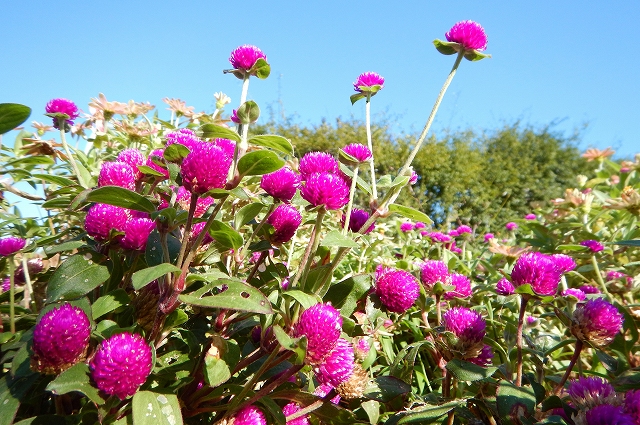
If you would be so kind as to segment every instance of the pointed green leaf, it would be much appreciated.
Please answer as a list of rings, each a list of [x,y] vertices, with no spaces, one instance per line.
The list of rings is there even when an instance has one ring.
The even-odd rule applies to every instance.
[[[411,386],[408,384],[392,376],[379,376],[369,384],[364,393],[364,397],[386,403],[390,401],[399,395],[407,393],[411,391]]]
[[[264,175],[278,170],[284,166],[285,162],[278,157],[274,152],[265,150],[260,150],[247,153],[238,161],[238,170],[241,176]]]
[[[251,75],[255,75],[260,79],[267,79],[270,74],[271,69],[269,64],[262,58],[259,58],[253,66],[250,71],[249,71]]]
[[[179,143],[175,143],[168,146],[164,149],[163,155],[164,159],[170,162],[181,162],[190,152],[189,148]]]
[[[132,274],[132,285],[135,290],[139,290],[145,286],[149,283],[169,273],[179,273],[181,269],[172,264],[167,263],[163,263],[158,265],[140,270]]]
[[[337,247],[343,247],[356,248],[360,246],[349,237],[344,235],[338,230],[334,230],[326,234],[320,243],[320,246]]]
[[[613,244],[618,245],[627,246],[631,246],[640,247],[640,239],[634,239],[632,240],[624,240],[613,242]]]
[[[491,55],[482,53],[480,51],[471,49],[473,50],[466,50],[464,54],[465,59],[469,60],[470,61],[479,61],[486,58],[491,58]]]
[[[121,187],[113,186],[104,186],[93,190],[86,196],[86,201],[107,204],[149,213],[156,211],[156,206],[147,198],[133,191]]]
[[[304,309],[307,309],[315,304],[322,303],[322,299],[316,295],[311,295],[306,293],[299,290],[288,290],[283,292],[283,296],[287,296],[292,298],[296,300],[297,302],[301,304]]]
[[[22,400],[30,390],[32,386],[41,375],[35,373],[19,378],[18,377],[12,378],[11,373],[6,373],[0,379],[0,425],[12,425],[16,414]]]
[[[443,405],[436,405],[426,404],[410,411],[397,422],[398,425],[411,423],[424,424],[429,424],[436,421],[461,404],[466,402],[466,400],[462,399],[442,404]]]
[[[214,238],[216,243],[224,250],[240,248],[243,244],[243,238],[237,231],[227,224],[217,220],[212,223],[209,234]]]
[[[91,308],[92,316],[94,320],[123,306],[128,304],[130,300],[129,296],[124,289],[119,288],[99,298],[92,304]]]
[[[242,208],[238,212],[235,217],[236,227],[239,228],[250,222],[252,220],[261,212],[265,205],[256,202],[246,205]]]
[[[144,165],[138,165],[137,167],[139,171],[145,175],[148,175],[156,177],[163,177],[166,175],[161,172],[148,166]]]
[[[235,280],[227,279],[220,279],[210,288],[218,291],[215,295],[200,297],[187,294],[181,295],[179,299],[184,303],[201,307],[212,308],[217,308],[240,311],[252,312],[260,314],[269,314],[273,313],[270,302],[257,288]]]
[[[441,54],[448,55],[456,54],[462,47],[459,43],[453,42],[449,42],[437,39],[432,42],[436,48]]]
[[[253,145],[265,147],[273,149],[284,153],[288,155],[293,155],[294,149],[290,141],[284,137],[276,135],[259,135],[248,138],[248,143]]]
[[[177,396],[173,394],[162,394],[149,391],[139,391],[133,396],[132,405],[133,424],[138,425],[183,425],[180,405]]]
[[[204,124],[198,129],[198,133],[202,138],[209,139],[222,138],[231,140],[239,143],[241,139],[239,135],[234,131],[228,128],[219,125],[213,124]]]
[[[31,108],[24,105],[12,103],[0,103],[0,135],[9,132],[23,123],[27,120],[31,113]]]
[[[110,275],[107,267],[103,263],[107,261],[106,257],[94,252],[85,252],[87,253],[73,255],[65,260],[55,271],[48,282],[47,289],[47,301],[49,303],[58,301],[76,299],[88,293],[106,281]]]
[[[100,396],[97,388],[91,385],[89,375],[89,368],[87,364],[83,363],[79,363],[61,373],[58,377],[48,384],[46,390],[50,391],[54,394],[66,394],[75,391],[79,392],[87,396],[92,401],[98,404],[104,403],[104,399]]]
[[[454,358],[447,363],[446,369],[453,374],[454,377],[460,381],[471,381],[469,382],[478,381],[490,377],[497,369],[497,367],[482,367],[470,362],[457,359]]]
[[[76,185],[77,183],[70,179],[60,176],[53,175],[47,174],[32,174],[32,177],[36,179],[42,180],[49,183],[53,183],[63,187],[72,186]]]
[[[323,298],[326,301],[330,301],[334,307],[340,310],[341,314],[345,317],[349,317],[356,310],[358,301],[370,290],[372,283],[371,275],[367,274],[362,274],[349,277],[346,279],[331,286],[326,294]]]
[[[362,93],[357,93],[350,96],[350,100],[353,106],[356,102],[364,98],[366,98],[366,95]]]
[[[522,423],[520,417],[530,417],[534,412],[536,404],[536,399],[534,391],[531,387],[518,387],[509,381],[501,380],[497,392],[497,404],[498,412],[504,424],[515,424]]]
[[[398,204],[391,204],[388,208],[390,212],[393,212],[405,217],[413,220],[422,222],[426,224],[432,224],[433,222],[426,214],[413,208]]]

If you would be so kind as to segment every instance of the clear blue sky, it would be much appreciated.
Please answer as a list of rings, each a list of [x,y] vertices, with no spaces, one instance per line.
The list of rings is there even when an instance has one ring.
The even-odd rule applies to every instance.
[[[43,108],[50,98],[63,97],[73,100],[86,112],[89,100],[103,91],[109,100],[150,102],[169,118],[162,97],[181,98],[198,110],[212,111],[213,93],[221,90],[233,98],[232,107],[237,107],[241,81],[220,71],[229,67],[228,54],[240,44],[256,44],[267,54],[273,72],[267,81],[252,80],[248,96],[259,103],[266,120],[270,104],[277,117],[282,111],[304,125],[317,123],[322,119],[363,117],[364,103],[351,106],[352,83],[362,71],[375,71],[386,77],[385,89],[373,100],[373,114],[383,112],[394,121],[394,132],[419,131],[455,58],[438,54],[432,46],[433,39],[441,37],[457,21],[471,19],[483,24],[489,39],[487,52],[494,57],[477,63],[464,61],[441,107],[433,130],[474,128],[489,131],[516,121],[541,127],[556,122],[554,129],[568,135],[585,124],[589,125],[582,133],[582,147],[612,147],[627,157],[640,151],[639,131],[640,57],[636,50],[640,40],[640,2],[552,1],[337,1],[160,1],[32,1],[4,1],[0,18],[0,34],[3,46],[0,73],[0,102],[24,103],[34,109],[31,120],[44,121]]]

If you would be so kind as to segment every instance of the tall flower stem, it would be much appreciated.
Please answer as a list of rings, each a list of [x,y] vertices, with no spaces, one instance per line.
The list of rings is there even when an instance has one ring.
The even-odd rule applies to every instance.
[[[597,260],[595,255],[591,255],[591,263],[593,267],[598,282],[603,292],[610,301],[612,299],[611,295],[608,290],[606,284],[603,279],[598,264]]]
[[[248,146],[247,141],[248,124],[238,124],[237,127],[241,140],[239,144],[236,144],[234,154],[233,162],[232,166],[229,171],[228,177],[228,181],[233,181],[233,178],[235,175],[237,167],[237,163],[246,151]],[[246,73],[243,79],[241,95],[240,102],[240,107],[246,102],[248,91],[250,75]]]
[[[32,299],[33,295],[33,290],[29,272],[28,269],[28,264],[25,254],[22,257],[23,277],[24,275],[26,289],[24,297],[24,304],[25,308],[30,307],[35,313],[36,307],[35,299]]]
[[[356,188],[359,169],[359,164],[354,167],[353,175],[350,190],[350,194],[349,201],[345,215],[345,219],[344,226],[342,232],[345,236],[348,230],[353,206],[353,202]],[[373,159],[372,157],[371,162],[373,166]],[[371,178],[374,178],[373,173]]]
[[[529,299],[526,295],[522,295],[521,299],[521,303],[518,321],[517,334],[516,344],[517,348],[517,363],[516,368],[517,368],[515,385],[519,388],[522,384],[523,366],[522,344],[523,342],[523,331],[524,317]]]
[[[437,294],[435,295],[436,313],[436,326],[440,326],[442,314],[441,313],[441,294]]]
[[[276,203],[273,203],[269,208],[265,215],[263,219],[249,237],[244,245],[239,252],[241,258],[248,249],[253,239],[259,232],[262,228],[273,211],[275,209]]]
[[[7,258],[8,268],[9,268],[10,288],[9,300],[10,326],[10,332],[14,335],[16,331],[15,324],[15,286],[14,275],[15,271],[14,256],[12,255]]]
[[[68,158],[69,163],[70,163],[79,183],[84,187],[84,182],[80,174],[78,167],[67,143],[65,133],[66,120],[62,118],[58,118],[58,124],[60,131],[60,136],[63,147]]]
[[[199,196],[197,193],[192,193],[190,200],[190,206],[187,219],[184,230],[183,237],[179,254],[177,261],[177,266],[180,267],[182,266],[182,261],[184,258],[188,244],[190,233],[192,227],[193,219],[197,207],[197,203]]]
[[[312,237],[313,238],[313,242],[309,244],[307,250],[303,259],[304,261],[304,266],[303,270],[301,278],[301,290],[304,291],[307,277],[309,272],[312,261],[319,244],[321,228],[322,228],[322,222],[323,218],[326,213],[326,209],[323,207],[318,211]],[[303,267],[303,264],[300,263],[299,270]],[[294,283],[290,286],[293,287]],[[298,275],[296,274],[296,280]],[[314,290],[317,288],[313,288]]]
[[[371,132],[370,115],[370,104],[371,94],[369,93],[367,97],[365,110],[366,120],[366,129],[367,141],[368,147],[371,153],[373,153],[372,138]],[[374,203],[378,199],[376,183],[375,167],[374,162],[373,156],[370,161],[371,183],[372,195],[371,193],[372,199],[370,200]]]
[[[582,340],[578,339],[576,342],[575,349],[574,353],[571,359],[566,371],[561,380],[555,388],[553,392],[554,396],[555,395],[559,394],[568,378],[580,355],[582,349],[584,345]]]

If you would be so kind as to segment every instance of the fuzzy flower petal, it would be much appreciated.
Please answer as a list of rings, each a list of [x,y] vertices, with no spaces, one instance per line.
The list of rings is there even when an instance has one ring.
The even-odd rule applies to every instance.
[[[125,234],[120,243],[123,248],[132,250],[143,251],[146,249],[147,241],[151,233],[156,228],[155,221],[148,218],[130,218],[125,224],[123,229]]]
[[[368,212],[360,209],[354,208],[351,213],[350,220],[348,228],[351,232],[355,233],[359,232],[370,216]],[[367,234],[374,230],[375,226],[375,223],[372,223],[369,228],[364,231],[363,234]],[[341,219],[342,226],[344,226],[345,216],[344,213]]]
[[[585,240],[580,242],[580,245],[587,247],[592,253],[596,253],[601,251],[604,250],[604,245],[603,245],[599,242],[595,240]]]
[[[584,413],[585,419],[585,423],[588,425],[638,425],[631,416],[622,412],[622,407],[606,404],[602,404],[588,410]],[[581,417],[580,413],[577,417]]]
[[[623,323],[623,317],[616,307],[605,300],[601,298],[589,300],[585,303],[577,306],[573,314],[571,330],[574,335],[579,339],[590,342],[598,346],[607,345],[611,343],[617,334],[621,331]]]
[[[162,163],[164,162],[163,156],[164,150],[162,149],[158,149],[151,152],[149,156],[144,165],[151,168],[156,171],[162,174],[166,180],[169,178],[169,171],[165,168],[159,165],[154,162],[154,158]]]
[[[515,293],[515,289],[513,285],[510,281],[505,278],[501,278],[496,285],[496,293],[500,295],[506,296],[511,295]]]
[[[195,146],[193,150],[184,159],[181,165],[181,171],[184,186],[193,193],[203,194],[212,189],[220,189],[225,186],[232,159],[226,155],[221,148],[210,143],[202,143]]]
[[[328,384],[334,387],[338,387],[342,383],[348,380],[353,371],[355,361],[353,348],[351,344],[343,338],[339,338],[334,348],[324,360],[314,370],[316,376],[321,384]]]
[[[617,395],[612,385],[600,377],[590,376],[592,377],[581,377],[576,380],[572,380],[569,385],[567,390],[574,404],[578,407],[587,409],[602,404],[612,404],[617,400]]]
[[[557,266],[556,263],[552,257],[538,252],[528,252],[519,257],[515,264],[511,275],[513,284],[516,287],[526,284],[531,285],[533,291],[537,294],[543,296],[553,295],[556,293],[562,272]]]
[[[136,178],[134,169],[128,164],[124,162],[117,161],[113,162],[104,162],[101,167],[98,179],[98,187],[107,186],[116,186],[125,188],[131,190],[135,190]]]
[[[136,181],[142,177],[142,173],[139,171],[138,166],[145,165],[146,161],[143,154],[137,149],[132,148],[130,149],[126,149],[120,152],[117,157],[117,161],[126,163],[132,167]]]
[[[551,256],[555,262],[557,267],[564,273],[575,269],[577,265],[574,260],[570,256],[563,254],[555,254]]]
[[[354,90],[361,93],[365,92],[369,92],[375,86],[380,86],[376,92],[382,89],[385,81],[383,77],[378,74],[374,72],[366,72],[359,75],[357,79],[353,84]]]
[[[329,304],[325,304],[319,303],[312,306],[301,314],[298,322],[294,328],[294,337],[307,336],[307,360],[312,364],[320,363],[334,348],[340,335],[342,327],[342,319],[339,311]]]
[[[450,42],[455,42],[460,44],[467,50],[473,50],[484,51],[487,46],[487,36],[482,26],[474,21],[467,20],[456,23],[445,35],[446,39]]]
[[[299,404],[294,402],[291,402],[284,406],[282,410],[285,417],[290,416],[302,409]],[[291,421],[287,421],[287,425],[311,425],[307,414],[300,417]]]
[[[262,176],[260,186],[266,193],[283,202],[290,202],[300,185],[300,176],[288,167],[284,167],[279,170]]]
[[[323,152],[309,152],[303,156],[300,160],[298,168],[302,178],[302,180],[305,180],[313,174],[318,173],[326,173],[339,174],[339,165],[337,160],[330,154]]]
[[[238,411],[233,418],[233,425],[267,425],[266,417],[265,416],[260,409],[252,405],[250,405]]]
[[[445,329],[460,338],[463,338],[469,341],[479,342],[484,338],[486,330],[486,325],[485,321],[478,312],[464,307],[454,307],[444,313],[442,318]]]
[[[99,241],[105,241],[109,239],[109,235],[112,229],[119,231],[123,231],[128,218],[128,211],[122,208],[105,204],[94,204],[89,210],[86,215],[84,225],[85,229],[90,236]]]
[[[407,271],[384,267],[380,265],[376,268],[375,291],[379,297],[382,304],[390,311],[399,313],[403,313],[410,308],[418,297],[420,292],[418,280],[412,274]]]
[[[166,146],[174,144],[180,144],[186,147],[192,152],[194,146],[202,142],[202,140],[198,138],[195,132],[191,129],[183,128],[166,134]]]
[[[234,69],[245,71],[249,71],[260,58],[266,61],[267,59],[266,55],[257,47],[252,45],[242,45],[232,51],[229,60]]]
[[[405,233],[409,232],[413,230],[414,230],[414,224],[410,222],[403,222],[400,226],[400,230]]]
[[[439,282],[443,284],[447,282],[449,277],[449,273],[447,265],[443,261],[437,260],[428,260],[424,262],[421,268],[421,276],[420,274],[421,281],[426,288],[429,289],[433,288],[435,284]]]
[[[302,221],[302,217],[299,211],[294,207],[288,204],[282,204],[277,207],[274,210],[267,219],[267,223],[270,224],[274,227],[275,231],[271,238],[271,242],[275,244],[280,244],[288,242],[295,234]]]
[[[450,283],[456,288],[452,291],[444,292],[443,298],[446,300],[450,300],[454,298],[466,298],[472,295],[471,283],[468,277],[457,273],[452,273],[450,276]]]
[[[335,210],[340,209],[346,205],[349,201],[349,194],[350,190],[348,184],[341,176],[330,173],[314,173],[308,177],[304,185],[301,190],[301,196],[311,204],[316,207],[322,205],[328,210]]]
[[[26,244],[26,240],[15,236],[8,236],[0,239],[0,255],[6,257],[14,254],[23,249]]]
[[[357,143],[353,143],[345,146],[342,150],[347,154],[353,157],[360,162],[368,161],[372,157],[372,153],[367,146]]]
[[[49,101],[45,107],[46,113],[51,114],[59,113],[61,114],[65,114],[69,117],[65,122],[71,127],[74,123],[73,121],[79,117],[79,112],[78,108],[75,103],[69,100],[62,98],[57,98]],[[59,129],[58,119],[54,118],[53,120],[53,124],[56,129]]]

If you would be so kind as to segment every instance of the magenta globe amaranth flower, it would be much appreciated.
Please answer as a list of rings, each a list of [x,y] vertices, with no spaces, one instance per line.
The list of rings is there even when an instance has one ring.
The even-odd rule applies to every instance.
[[[604,250],[604,245],[603,245],[599,242],[595,240],[585,240],[581,242],[580,241],[580,245],[587,247],[592,253],[596,253],[601,251]]]
[[[135,170],[127,163],[119,161],[113,162],[104,162],[101,167],[98,179],[98,187],[109,186],[116,186],[125,188],[131,190],[135,190],[136,180]]]
[[[176,192],[176,202],[179,204],[180,208],[186,211],[190,211],[192,198],[191,194],[188,189],[182,186],[179,186]],[[209,208],[209,207],[215,203],[215,199],[213,197],[205,196],[201,196],[197,198],[194,213],[194,217],[201,217]]]
[[[567,288],[561,292],[561,296],[567,298],[573,298],[579,301],[584,301],[586,297],[585,293],[579,289],[571,288]]]
[[[306,200],[315,207],[322,205],[328,210],[335,210],[340,209],[346,205],[349,201],[349,194],[350,190],[346,181],[338,174],[326,173],[315,173],[309,176],[306,181],[301,190],[301,197]]]
[[[528,252],[518,258],[511,273],[511,281],[516,288],[522,285],[529,284],[535,294],[542,296],[547,296],[554,295],[557,291],[558,285],[560,281],[562,273],[551,256],[536,252]]]
[[[424,232],[420,234],[427,237],[433,242],[440,243],[444,243],[449,242],[451,241],[451,237],[440,232]]]
[[[342,318],[339,312],[330,304],[319,303],[312,306],[303,312],[294,328],[294,337],[307,336],[307,361],[312,364],[318,364],[332,351],[336,344],[342,328]]]
[[[622,330],[623,321],[623,317],[616,307],[605,300],[601,298],[589,300],[585,303],[577,306],[573,314],[571,329],[572,333],[579,339],[583,341],[588,341],[597,346],[602,346],[610,344],[618,333]]]
[[[466,360],[479,366],[486,367],[492,364],[494,353],[492,347],[486,344],[485,344],[481,350],[477,357],[469,358]]]
[[[485,321],[478,312],[464,307],[455,307],[443,313],[442,322],[446,331],[452,333],[457,339],[452,346],[448,347],[453,356],[458,356],[464,359],[470,359],[479,357],[482,353],[485,345],[482,341],[485,335],[486,329],[486,325]]]
[[[484,236],[485,243],[486,242],[488,242],[495,237],[493,233],[486,233]]]
[[[265,192],[274,198],[284,202],[290,202],[300,185],[300,176],[289,167],[284,167],[276,171],[263,175],[261,179],[260,186]]]
[[[78,108],[75,103],[69,100],[62,98],[56,98],[58,99],[53,99],[48,102],[45,108],[47,114],[65,114],[69,117],[65,119],[67,125],[71,126],[75,123],[73,121],[79,117],[79,113]],[[53,118],[53,125],[56,129],[60,129],[59,124],[59,118]]]
[[[370,93],[374,94],[381,90],[384,86],[385,81],[383,77],[378,74],[374,72],[366,72],[359,75],[357,79],[353,84],[355,91],[362,93]]]
[[[612,385],[600,377],[590,376],[592,377],[581,377],[576,380],[572,380],[568,386],[567,391],[576,407],[588,409],[601,404],[614,404],[618,400],[617,395]]]
[[[315,173],[326,173],[339,174],[339,165],[337,160],[330,154],[323,152],[309,152],[300,159],[298,169],[303,180],[305,180]]]
[[[266,418],[262,411],[253,405],[249,405],[239,410],[233,417],[232,425],[267,425]]]
[[[237,109],[233,109],[232,112],[231,116],[230,114],[230,119],[233,123],[238,124],[240,124],[240,120],[237,115]]]
[[[624,413],[630,415],[634,420],[636,425],[640,424],[640,390],[630,390],[625,395],[625,401],[623,409]]]
[[[15,236],[8,236],[0,239],[0,255],[5,256],[10,256],[16,253],[25,247],[26,243],[26,240]]]
[[[224,154],[232,160],[234,156],[236,147],[236,143],[230,139],[222,138],[216,138],[210,143],[219,148],[224,152]]]
[[[125,234],[123,238],[121,239],[120,244],[123,248],[132,250],[143,251],[145,250],[149,236],[156,226],[154,221],[148,218],[130,218],[125,224],[123,230]]]
[[[569,256],[564,254],[555,254],[551,256],[555,262],[557,267],[564,273],[576,269],[577,265],[573,259]]]
[[[139,170],[138,167],[139,166],[145,165],[146,160],[143,154],[137,149],[131,148],[123,150],[119,153],[116,160],[128,164],[133,170],[136,181],[141,179],[143,175]]]
[[[531,213],[524,216],[525,220],[530,220],[528,221],[536,220],[537,218],[535,214]]]
[[[301,410],[299,403],[291,402],[284,406],[282,410],[285,417],[288,417]],[[311,425],[307,415],[304,415],[298,418],[287,422],[288,425]]]
[[[414,224],[410,222],[403,222],[400,226],[400,230],[405,233],[409,232],[413,230],[414,230]]]
[[[502,278],[497,282],[496,287],[496,293],[499,295],[507,296],[515,293],[515,288],[511,282],[507,279],[506,278]]]
[[[575,419],[576,424],[580,423],[587,425],[638,425],[631,416],[623,412],[623,410],[621,406],[606,404],[602,404],[585,411],[579,412]],[[581,420],[583,416],[585,420]]]
[[[458,235],[469,234],[473,233],[473,231],[470,226],[464,225],[460,225],[456,230],[458,234]]]
[[[354,233],[358,233],[370,217],[368,212],[360,209],[354,208],[351,212],[348,229]],[[367,234],[374,230],[375,226],[375,223],[372,223],[366,230],[361,233]],[[345,216],[344,213],[341,219],[342,226],[344,226]]]
[[[166,146],[169,146],[173,144],[180,144],[186,147],[192,152],[194,146],[200,143],[203,143],[201,139],[197,137],[196,133],[190,129],[184,128],[176,131],[171,132],[166,135]]]
[[[259,59],[267,60],[266,55],[257,47],[253,45],[242,45],[232,51],[229,60],[234,69],[246,72],[250,71],[251,69]]]
[[[294,236],[296,231],[300,225],[302,220],[302,216],[297,209],[289,204],[282,204],[276,207],[266,221],[274,227],[275,231],[271,238],[271,242],[275,244],[280,244],[288,242]]]
[[[334,388],[331,385],[327,384],[322,384],[317,387],[316,388],[313,394],[319,397],[323,398],[327,396]],[[341,396],[339,394],[329,400],[334,404],[338,404],[341,400]]]
[[[334,387],[338,387],[342,383],[347,381],[353,372],[355,361],[353,348],[351,344],[343,338],[339,338],[334,348],[329,354],[318,366],[314,368],[314,371],[319,383],[324,384],[328,384]]]
[[[159,165],[155,162],[158,161],[164,164],[164,159],[163,155],[164,153],[164,149],[159,149],[152,151],[146,161],[145,166],[150,168],[161,174],[165,179],[169,179],[169,172],[166,168]]]
[[[45,313],[36,325],[33,334],[33,349],[34,355],[32,363],[34,369],[46,374],[57,374],[69,368],[84,358],[89,344],[91,328],[89,319],[83,310],[66,303]]]
[[[382,304],[390,311],[399,313],[403,313],[411,307],[420,294],[419,284],[416,278],[407,271],[390,268],[378,265],[376,269],[375,278],[375,292],[378,296]]]
[[[115,395],[122,400],[136,393],[138,389],[146,380],[152,370],[152,356],[151,349],[142,336],[126,332],[124,333],[116,334],[105,340],[100,344],[90,365],[91,369],[91,376],[99,389],[110,395]]]
[[[437,283],[446,284],[449,280],[449,273],[447,265],[443,261],[437,260],[426,260],[421,267],[421,273],[420,277],[422,284],[428,289],[432,289]]]
[[[356,143],[352,143],[342,148],[343,152],[349,155],[354,158],[360,163],[368,161],[372,158],[372,153],[370,149],[366,146],[362,144]]]
[[[474,21],[467,20],[456,23],[445,35],[447,41],[458,43],[466,50],[473,50],[484,51],[487,46],[487,36],[482,26]]]
[[[129,217],[127,210],[122,208],[106,204],[94,204],[89,210],[85,218],[84,227],[88,234],[95,239],[102,242],[108,240],[111,230],[122,231]]]
[[[456,288],[454,290],[445,292],[443,296],[444,300],[450,300],[454,298],[464,298],[468,297],[472,294],[471,283],[468,277],[461,274],[456,273],[452,273],[449,280],[450,284]]]
[[[505,225],[506,230],[511,231],[512,231],[518,228],[518,227],[517,223],[513,222],[510,222]]]
[[[194,146],[193,150],[184,159],[181,165],[181,172],[183,179],[183,185],[193,193],[203,194],[213,189],[220,189],[225,186],[230,166],[233,159],[226,155],[221,148],[210,143],[202,143]]]

